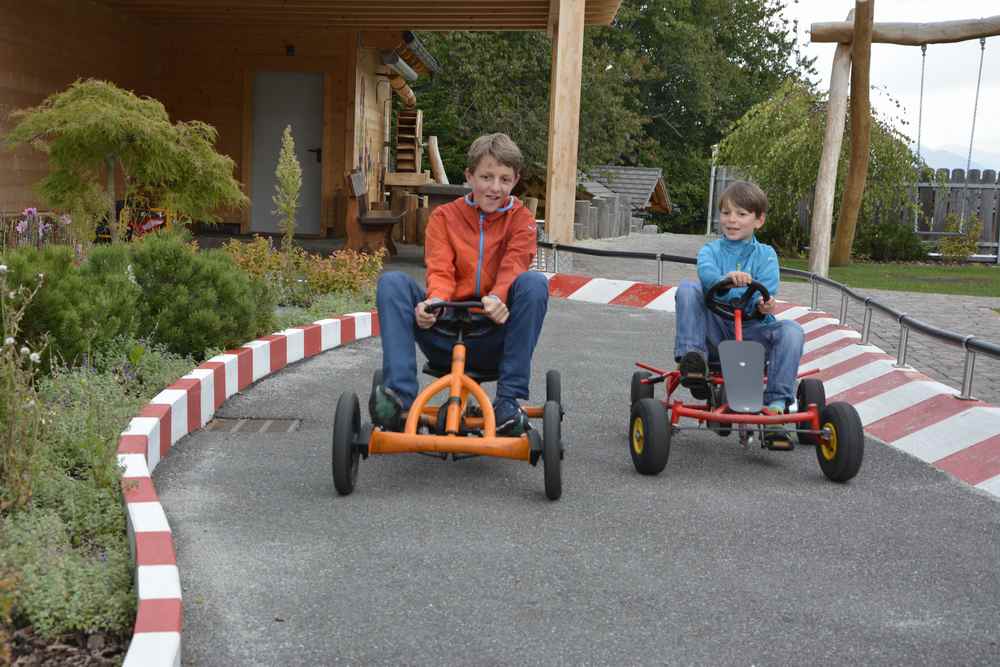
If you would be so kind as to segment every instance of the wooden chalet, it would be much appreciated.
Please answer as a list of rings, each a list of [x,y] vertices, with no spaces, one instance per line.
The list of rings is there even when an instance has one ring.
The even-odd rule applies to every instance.
[[[421,172],[419,103],[408,83],[416,77],[432,75],[436,64],[411,31],[490,30],[546,30],[553,42],[548,173],[545,197],[550,238],[564,242],[571,240],[576,173],[583,26],[610,24],[621,0],[223,0],[34,0],[0,4],[0,134],[7,130],[9,111],[35,105],[79,78],[99,78],[161,101],[174,120],[203,120],[219,130],[218,150],[234,159],[251,206],[246,211],[229,213],[223,219],[244,233],[277,231],[271,198],[282,128],[291,123],[303,171],[299,232],[305,235],[340,236],[356,234],[357,201],[349,186],[349,174],[362,170],[372,202],[380,202],[386,170]],[[16,210],[37,203],[32,187],[47,171],[44,155],[20,148],[0,159],[0,210]],[[388,132],[398,130],[401,149],[411,140],[411,153],[388,156]],[[401,95],[411,113],[393,122],[389,115],[392,95]]]

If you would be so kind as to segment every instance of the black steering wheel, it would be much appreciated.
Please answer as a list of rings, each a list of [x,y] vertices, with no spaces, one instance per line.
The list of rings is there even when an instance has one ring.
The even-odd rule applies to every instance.
[[[770,295],[766,287],[758,281],[751,281],[742,297],[734,301],[722,301],[721,294],[735,287],[731,278],[725,277],[710,288],[705,295],[705,304],[709,311],[729,320],[735,320],[735,310],[740,310],[744,312],[744,319],[751,320],[761,319],[765,316],[756,308],[748,315],[745,309],[750,302],[754,294],[759,293],[763,302],[770,300]]]
[[[496,327],[496,323],[484,314],[471,312],[474,309],[483,309],[482,301],[441,301],[426,305],[425,310],[429,312],[438,312],[438,318],[432,328],[436,331],[445,335],[455,337],[460,334],[464,337],[475,337],[484,335]]]

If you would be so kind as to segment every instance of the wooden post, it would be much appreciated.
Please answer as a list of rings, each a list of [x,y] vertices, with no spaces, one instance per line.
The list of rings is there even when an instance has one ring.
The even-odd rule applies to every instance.
[[[585,0],[550,0],[550,28],[552,36],[552,62],[550,82],[549,127],[545,211],[546,230],[550,241],[569,244],[573,239],[573,220],[576,189],[583,39]]]
[[[534,197],[527,197],[524,201],[524,205],[531,212],[533,216],[537,216],[537,211],[539,203],[538,198]]]
[[[405,207],[406,213],[401,226],[404,227],[404,237],[407,243],[415,244],[417,241],[417,236],[418,220],[417,213],[420,202],[420,197],[414,194],[407,194],[405,198]]]
[[[810,234],[809,270],[824,277],[828,276],[833,209],[838,166],[843,137],[851,63],[851,44],[838,44],[833,61],[824,142],[817,180]],[[848,21],[853,20],[853,9],[848,15]]]
[[[417,209],[416,243],[419,245],[424,245],[426,228],[430,217],[430,209],[425,206]]]
[[[450,184],[443,165],[439,150],[437,137],[432,135],[428,139],[428,146],[429,158],[432,174],[435,181],[440,184]]]
[[[852,45],[851,107],[851,155],[838,223],[836,236],[833,241],[831,264],[835,266],[844,266],[850,264],[851,250],[868,172],[871,126],[871,113],[869,96],[871,44],[874,0],[857,0],[855,7],[855,33]]]

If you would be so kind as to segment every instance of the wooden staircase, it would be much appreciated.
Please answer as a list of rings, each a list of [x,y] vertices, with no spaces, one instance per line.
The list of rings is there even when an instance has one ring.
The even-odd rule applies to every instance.
[[[397,115],[396,130],[395,172],[410,173],[421,173],[423,152],[422,131],[422,111],[418,109],[400,111]]]

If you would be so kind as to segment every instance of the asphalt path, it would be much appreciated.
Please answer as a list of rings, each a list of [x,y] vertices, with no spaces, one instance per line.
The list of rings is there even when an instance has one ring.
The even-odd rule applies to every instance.
[[[532,397],[544,396],[545,369],[562,371],[565,453],[562,500],[545,500],[541,465],[482,458],[448,463],[415,455],[373,457],[362,462],[354,495],[337,497],[331,479],[330,448],[334,405],[341,391],[356,391],[364,409],[372,371],[380,364],[379,340],[362,341],[293,365],[229,400],[217,417],[302,419],[300,430],[285,435],[198,431],[175,445],[153,475],[177,545],[184,604],[184,665],[456,664],[696,664],[729,665],[842,664],[1000,664],[1000,503],[906,455],[869,440],[860,476],[843,486],[825,480],[809,447],[785,453],[741,449],[734,436],[687,432],[675,436],[667,469],[655,478],[635,474],[627,450],[628,384],[635,359],[667,365],[673,337],[673,315],[667,313],[553,300],[534,362]]]

